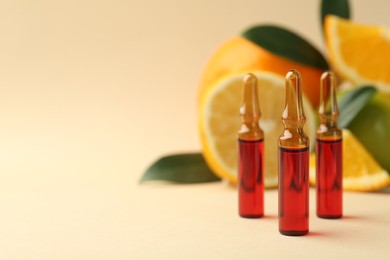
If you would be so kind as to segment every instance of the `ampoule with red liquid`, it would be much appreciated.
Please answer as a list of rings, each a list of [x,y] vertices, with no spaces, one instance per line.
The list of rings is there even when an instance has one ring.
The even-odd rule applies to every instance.
[[[264,212],[264,196],[263,169],[264,165],[263,142],[264,134],[259,125],[261,114],[258,100],[257,79],[253,74],[248,74],[244,77],[243,84],[243,102],[240,108],[240,115],[242,122],[241,128],[238,133],[238,176],[239,216],[247,218],[259,218],[263,216]]]
[[[281,234],[291,236],[299,236],[307,234],[309,229],[309,184],[308,180],[309,164],[309,137],[303,132],[303,127],[306,120],[304,113],[302,102],[301,77],[298,71],[292,70],[286,74],[286,95],[285,108],[282,114],[282,120],[284,127],[284,131],[279,140],[279,230]]]
[[[316,134],[316,177],[317,183],[316,187],[317,207],[317,216],[321,218],[328,218],[333,219],[342,217],[342,131],[338,128],[337,119],[339,114],[336,97],[336,78],[333,72],[324,72],[321,77],[320,105],[319,109],[320,125]]]

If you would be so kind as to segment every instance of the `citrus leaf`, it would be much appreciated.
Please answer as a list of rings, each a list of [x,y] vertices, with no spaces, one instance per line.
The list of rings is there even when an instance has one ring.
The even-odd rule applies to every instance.
[[[363,86],[348,92],[341,97],[339,101],[339,105],[340,115],[338,119],[338,123],[341,128],[346,128],[359,113],[364,107],[372,97],[373,97],[377,90],[374,86],[366,85],[368,86]]]
[[[179,183],[193,183],[214,182],[220,180],[210,169],[207,165],[201,153],[189,153],[187,154],[180,154],[165,156],[159,159],[150,166],[146,171],[140,181],[141,184],[146,181],[155,180],[162,180],[174,182]]]
[[[322,0],[321,7],[321,18],[322,28],[324,25],[324,20],[326,15],[330,15],[330,14],[338,16],[343,18],[348,19],[350,18],[350,14],[349,1],[347,0]]]
[[[262,25],[253,27],[243,32],[242,36],[274,54],[281,56],[296,62],[320,69],[327,70],[329,66],[326,60],[320,52],[310,43],[295,33],[280,27],[272,25]]]

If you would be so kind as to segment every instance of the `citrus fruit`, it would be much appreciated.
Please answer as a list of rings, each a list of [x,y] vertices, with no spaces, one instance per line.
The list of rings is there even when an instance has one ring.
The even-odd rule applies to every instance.
[[[200,85],[200,98],[206,90],[217,82],[220,78],[233,73],[247,73],[261,70],[262,71],[269,71],[284,76],[290,69],[295,69],[301,73],[303,81],[302,85],[303,91],[314,107],[317,107],[319,100],[319,84],[322,70],[317,68],[313,68],[274,54],[264,49],[252,42],[242,37],[238,36],[223,43],[214,53],[206,66]]]
[[[223,78],[216,82],[202,95],[199,114],[199,129],[203,150],[203,154],[210,168],[220,177],[227,180],[233,184],[237,184],[237,161],[238,155],[237,133],[241,126],[241,120],[239,115],[239,111],[242,101],[242,83],[245,73],[234,73]],[[260,125],[264,132],[265,170],[265,188],[276,187],[278,182],[277,154],[278,144],[278,139],[283,130],[281,119],[282,112],[284,108],[285,96],[285,82],[284,78],[276,74],[268,72],[252,72],[258,78],[258,86],[259,100],[262,116],[260,120]],[[308,100],[303,96],[303,101],[306,118],[305,131],[311,138],[315,132],[315,122],[313,110]]]
[[[390,139],[390,96],[379,92],[373,97],[357,115],[353,120],[348,127],[357,137],[359,140],[378,162],[378,163],[390,173],[390,159],[389,155]]]
[[[383,91],[390,92],[390,28],[376,26],[372,26],[355,23],[329,14],[325,19],[325,32],[328,52],[330,61],[337,73],[346,79],[356,84],[364,84],[368,83],[373,84]]]
[[[386,170],[382,168],[365,148],[350,131],[345,129],[343,132],[343,190],[360,191],[374,191],[385,187],[390,184],[390,178]],[[316,180],[315,157],[313,153],[310,159],[310,172],[309,177],[311,185],[315,185]]]

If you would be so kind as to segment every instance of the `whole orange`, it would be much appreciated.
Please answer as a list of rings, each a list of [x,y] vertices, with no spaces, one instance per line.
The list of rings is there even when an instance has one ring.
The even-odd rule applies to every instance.
[[[252,42],[242,37],[238,36],[225,42],[216,50],[207,64],[201,81],[200,92],[200,97],[203,96],[203,92],[211,86],[223,76],[232,73],[260,71],[269,71],[284,76],[289,70],[294,69],[298,70],[302,76],[302,84],[303,91],[308,99],[310,100],[314,108],[318,108],[320,87],[320,78],[323,71],[317,68],[313,68],[274,54],[264,49]]]

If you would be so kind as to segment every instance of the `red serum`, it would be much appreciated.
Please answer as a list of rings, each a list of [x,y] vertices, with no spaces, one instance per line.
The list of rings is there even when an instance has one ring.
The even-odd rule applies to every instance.
[[[264,136],[263,130],[259,127],[259,122],[261,115],[258,99],[257,83],[257,79],[253,74],[248,74],[244,77],[243,84],[243,102],[240,108],[240,115],[242,122],[241,128],[238,133],[238,186],[239,208],[239,216],[246,218],[261,218],[264,214],[264,146],[263,142]]]

